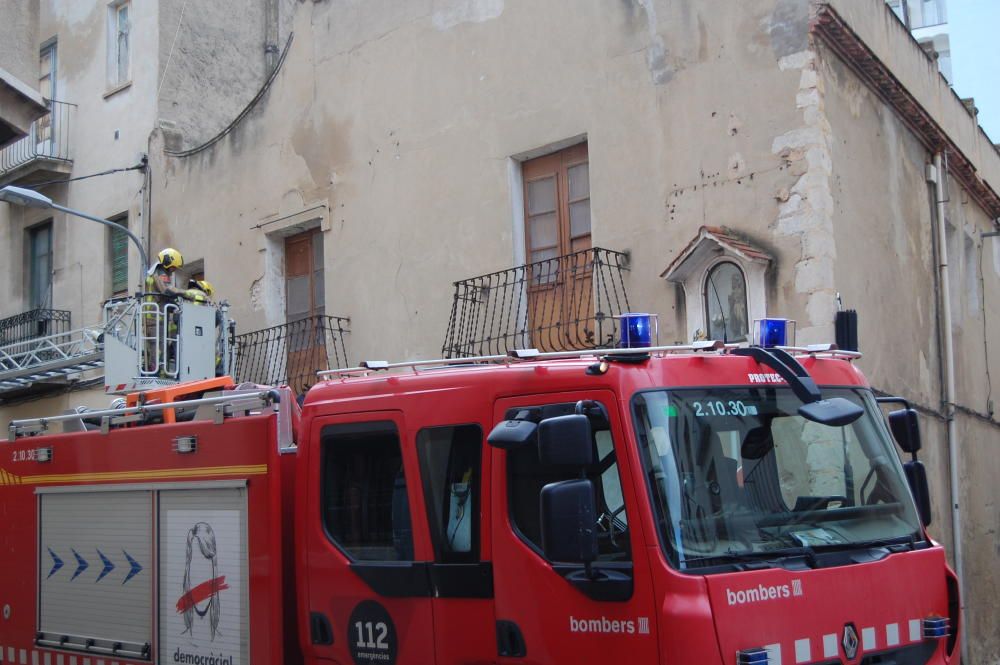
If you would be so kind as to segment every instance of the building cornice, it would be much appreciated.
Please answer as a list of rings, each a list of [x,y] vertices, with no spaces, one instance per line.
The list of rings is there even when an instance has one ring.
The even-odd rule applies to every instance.
[[[946,152],[949,172],[992,219],[1000,218],[1000,197],[990,184],[983,180],[972,162],[919,102],[893,74],[891,69],[885,65],[830,4],[820,4],[816,9],[810,27],[811,33],[818,37],[848,65],[868,87],[889,105],[914,134],[931,152]]]

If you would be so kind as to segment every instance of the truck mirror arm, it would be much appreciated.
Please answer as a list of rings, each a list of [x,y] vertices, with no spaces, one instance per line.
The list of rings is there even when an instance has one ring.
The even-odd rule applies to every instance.
[[[795,394],[803,403],[807,404],[821,400],[823,396],[812,378],[795,358],[781,349],[773,349],[769,351],[761,347],[751,346],[752,347],[734,349],[730,352],[734,355],[751,357],[755,361],[772,369],[787,382]]]
[[[773,369],[786,381],[793,392],[803,403],[798,414],[809,420],[829,426],[844,426],[855,421],[864,414],[864,409],[847,399],[838,397],[823,399],[820,389],[802,365],[785,350],[778,348],[766,349],[762,347],[753,346],[732,350],[733,355],[750,357],[757,362]]]

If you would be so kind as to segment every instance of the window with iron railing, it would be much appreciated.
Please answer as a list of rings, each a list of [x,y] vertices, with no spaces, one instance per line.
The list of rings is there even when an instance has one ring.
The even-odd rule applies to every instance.
[[[0,347],[24,342],[52,335],[58,335],[69,332],[71,328],[71,312],[66,310],[34,309],[0,320]]]
[[[579,350],[614,347],[618,336],[618,315],[630,311],[623,273],[629,269],[628,254],[602,248],[591,248],[455,282],[453,303],[442,354],[449,358],[502,354],[517,348],[536,348],[542,351]]]
[[[233,338],[235,353],[234,377],[241,382],[250,382],[265,385],[289,385],[301,395],[316,382],[318,371],[348,366],[345,337],[349,330],[349,318],[319,315],[300,319],[285,324],[238,335]],[[301,342],[305,339],[311,340],[307,346]]]

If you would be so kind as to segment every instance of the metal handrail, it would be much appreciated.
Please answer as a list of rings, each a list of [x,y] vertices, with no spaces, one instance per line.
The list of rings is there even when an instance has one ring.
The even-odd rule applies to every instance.
[[[15,169],[36,159],[45,159],[68,162],[72,161],[71,140],[71,126],[76,105],[68,102],[49,100],[50,113],[35,121],[31,124],[28,135],[8,146],[0,151],[0,178]]]
[[[506,354],[417,360],[393,362],[378,360],[363,361],[359,366],[334,369],[317,372],[320,378],[333,377],[347,378],[359,374],[366,376],[374,372],[405,368],[409,368],[416,372],[418,368],[426,367],[505,365],[541,360],[573,359],[580,358],[605,358],[619,356],[636,356],[647,355],[661,357],[672,354],[686,354],[714,352],[724,354],[746,345],[723,342],[719,340],[699,340],[687,345],[667,345],[636,348],[609,348],[545,352],[534,349],[516,349]],[[817,344],[804,347],[777,347],[793,355],[798,355],[853,360],[863,357],[860,352],[839,350],[835,344]]]
[[[235,336],[233,341],[235,350],[235,367],[233,374],[237,381],[268,385],[288,384],[301,393],[314,383],[317,372],[328,368],[346,365],[347,359],[345,336],[349,331],[350,318],[319,315]]]
[[[578,350],[614,347],[620,323],[614,317],[630,310],[623,275],[630,267],[627,253],[596,247],[455,282],[453,303],[442,352],[447,357],[486,355],[506,352],[517,347],[533,346],[545,351]]]
[[[67,310],[36,308],[0,320],[0,347],[15,343],[70,331],[71,312]]]
[[[8,437],[11,441],[27,432],[35,433],[46,430],[49,424],[85,418],[114,418],[131,415],[146,415],[172,409],[187,409],[194,406],[244,403],[249,400],[256,400],[262,405],[280,404],[281,396],[277,390],[270,389],[248,393],[241,393],[179,401],[140,405],[118,409],[110,409],[71,413],[38,418],[11,420],[8,429]]]

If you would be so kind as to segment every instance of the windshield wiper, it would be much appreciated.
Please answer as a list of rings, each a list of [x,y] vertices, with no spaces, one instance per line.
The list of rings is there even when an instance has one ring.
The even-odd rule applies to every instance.
[[[684,564],[711,562],[726,563],[740,563],[744,564],[751,562],[758,563],[757,567],[771,567],[770,563],[793,557],[805,557],[807,561],[812,559],[814,554],[810,548],[805,547],[785,548],[761,551],[729,552],[693,557],[684,558]]]
[[[841,551],[867,549],[879,547],[890,548],[894,546],[906,545],[908,550],[912,550],[916,549],[916,537],[912,534],[891,538],[875,539],[863,541],[839,543],[819,544],[813,546],[813,549],[820,552]]]

